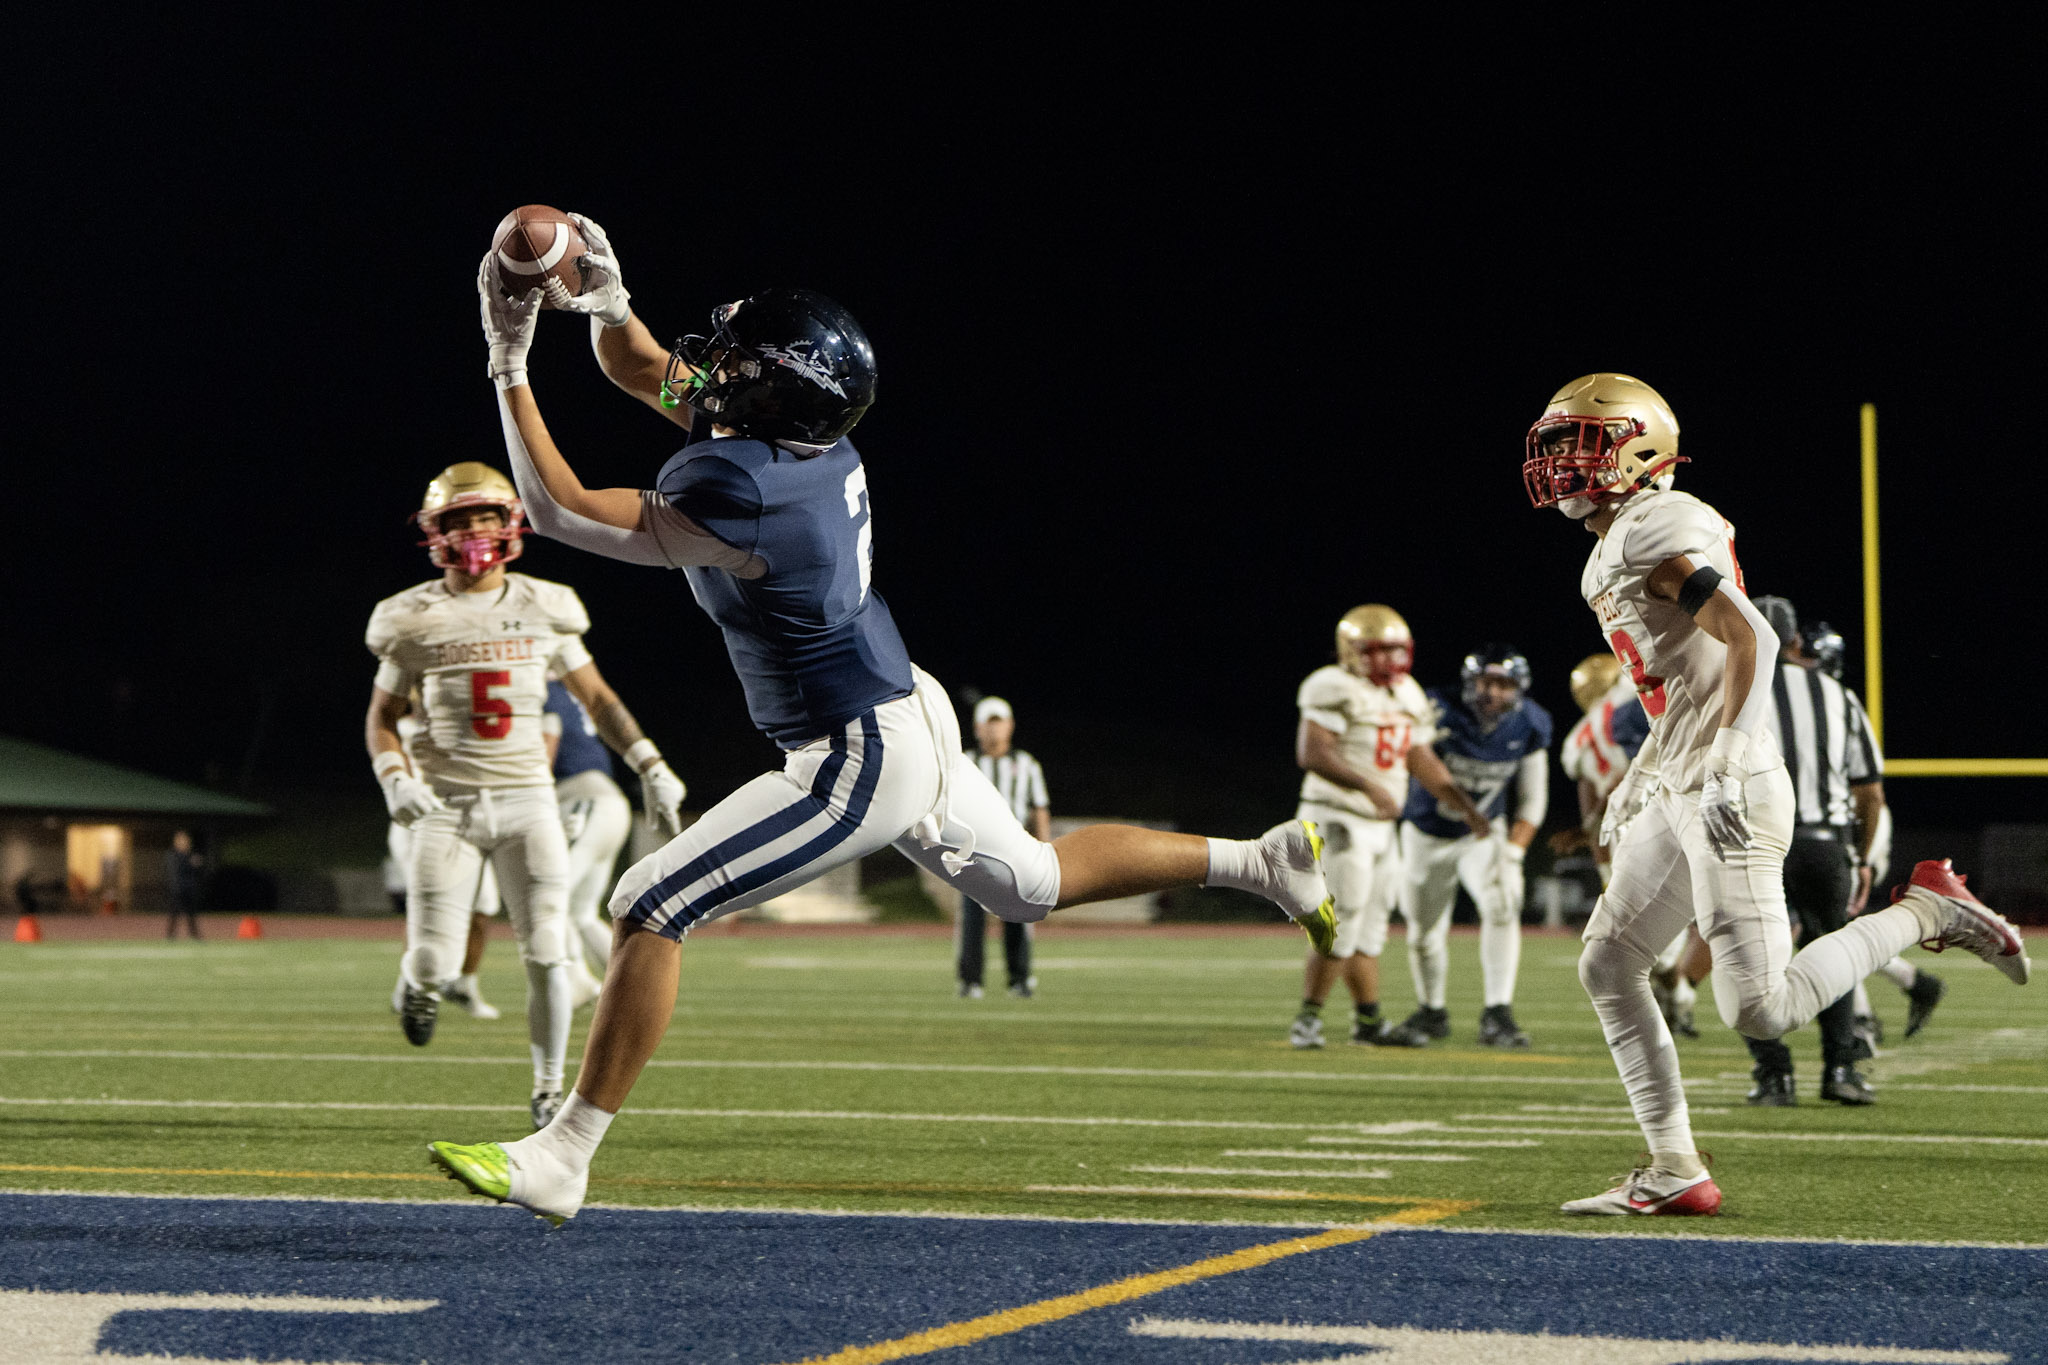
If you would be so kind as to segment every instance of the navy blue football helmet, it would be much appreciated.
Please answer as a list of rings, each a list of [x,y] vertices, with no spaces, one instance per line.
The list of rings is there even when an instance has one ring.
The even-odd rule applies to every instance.
[[[1479,715],[1479,679],[1490,676],[1511,681],[1517,689],[1517,701],[1527,692],[1531,679],[1531,670],[1526,658],[1511,645],[1492,641],[1464,657],[1460,672],[1462,698],[1467,708]]]
[[[1817,621],[1804,628],[1802,632],[1807,652],[1816,659],[1819,669],[1839,681],[1843,676],[1846,648],[1844,638],[1827,622]]]
[[[717,423],[754,439],[829,446],[851,431],[874,400],[876,368],[872,345],[850,312],[821,294],[806,290],[770,289],[713,310],[711,336],[686,335],[675,346],[661,391],[662,405],[673,408],[685,402]]]

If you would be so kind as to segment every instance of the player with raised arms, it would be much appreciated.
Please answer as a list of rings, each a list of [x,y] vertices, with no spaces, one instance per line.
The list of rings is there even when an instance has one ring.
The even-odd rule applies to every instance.
[[[1862,916],[1792,952],[1782,873],[1796,811],[1792,786],[1766,720],[1779,641],[1746,593],[1734,551],[1734,529],[1711,506],[1670,487],[1680,428],[1669,406],[1650,386],[1626,375],[1599,372],[1573,381],[1556,392],[1527,433],[1523,477],[1533,506],[1557,508],[1597,537],[1580,589],[1643,702],[1652,730],[1630,770],[1658,778],[1654,794],[1629,818],[1615,852],[1612,878],[1587,924],[1579,969],[1649,1148],[1649,1160],[1609,1191],[1562,1205],[1573,1214],[1713,1214],[1722,1198],[1695,1148],[1675,1047],[1650,989],[1650,970],[1667,944],[1695,920],[1715,959],[1717,1003],[1725,1023],[1749,1038],[1774,1039],[1805,1023],[1909,944],[1962,947],[2022,985],[2031,970],[2016,930],[1972,895],[1947,861],[1922,861],[1888,908]]]
[[[430,483],[415,518],[440,577],[383,600],[372,613],[365,641],[378,661],[366,723],[366,744],[392,820],[410,830],[406,952],[401,960],[400,1013],[404,1036],[417,1047],[431,1041],[441,1001],[462,975],[472,910],[486,859],[497,878],[527,971],[533,1126],[543,1127],[561,1103],[565,1052],[572,1011],[567,910],[571,865],[540,721],[550,669],[590,711],[603,737],[639,771],[649,793],[649,815],[674,833],[683,787],[602,676],[583,642],[589,619],[574,589],[506,570],[522,553],[523,507],[509,479],[480,462],[451,465]],[[416,691],[423,723],[408,753],[398,725]]]
[[[663,348],[629,307],[615,252],[597,223],[569,215],[592,251],[582,261],[586,291],[573,297],[558,280],[544,294],[555,307],[588,313],[599,366],[616,385],[688,433],[649,488],[586,489],[554,445],[525,371],[543,290],[508,298],[492,254],[486,254],[476,282],[506,447],[537,531],[628,563],[684,569],[696,600],[720,628],[755,724],[785,751],[785,765],[730,792],[687,831],[628,870],[608,903],[617,937],[574,1091],[546,1130],[507,1144],[430,1143],[432,1158],[469,1188],[559,1223],[581,1208],[592,1155],[665,1032],[678,991],[681,939],[691,927],[760,903],[890,844],[1004,920],[1036,921],[1059,907],[1200,883],[1249,889],[1274,901],[1326,951],[1335,927],[1314,826],[1293,820],[1245,842],[1121,826],[1093,825],[1048,844],[1033,838],[962,749],[956,713],[939,684],[914,666],[873,578],[873,528],[867,472],[848,435],[875,397],[875,354],[852,314],[815,292],[772,288],[713,310],[711,332]]]

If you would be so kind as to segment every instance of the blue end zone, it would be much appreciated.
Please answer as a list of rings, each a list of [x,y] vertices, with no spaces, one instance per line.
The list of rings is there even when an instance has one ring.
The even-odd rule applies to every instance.
[[[377,1315],[140,1308],[116,1313],[99,1335],[100,1350],[135,1355],[382,1362],[788,1361],[878,1341],[1284,1238],[1288,1229],[591,1209],[558,1234],[514,1211],[491,1206],[0,1195],[0,1289],[143,1294],[195,1293],[440,1300],[426,1312]],[[1008,1361],[1279,1362],[1347,1355],[1370,1347],[1248,1338],[1228,1324],[1293,1323],[1327,1331],[1364,1326],[1647,1338],[1988,1350],[2048,1362],[2048,1251],[1468,1234],[1405,1230],[1189,1285],[931,1356],[954,1365]],[[1133,1333],[1142,1319],[1164,1320],[1172,1336]]]

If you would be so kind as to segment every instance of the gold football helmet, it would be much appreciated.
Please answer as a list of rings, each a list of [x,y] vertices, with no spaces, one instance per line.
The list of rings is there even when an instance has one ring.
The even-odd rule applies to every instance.
[[[427,537],[420,543],[429,548],[431,562],[439,568],[456,567],[475,578],[495,566],[518,558],[523,551],[523,507],[513,483],[504,474],[481,462],[468,461],[448,466],[429,483],[413,520]],[[494,508],[502,514],[503,524],[498,527],[471,526],[444,533],[441,521],[449,511],[471,507]]]
[[[1596,373],[1573,380],[1550,398],[1543,415],[1529,429],[1525,439],[1524,481],[1531,503],[1539,508],[1583,498],[1587,509],[1649,485],[1668,488],[1673,467],[1686,459],[1678,454],[1679,424],[1668,404],[1648,384],[1624,374]]]
[[[1381,604],[1366,604],[1354,608],[1345,614],[1336,627],[1336,647],[1339,663],[1347,671],[1385,686],[1412,669],[1413,639],[1406,621],[1391,608]]]
[[[1588,711],[1620,680],[1622,666],[1612,653],[1601,653],[1589,656],[1576,665],[1570,674],[1570,689],[1572,696],[1583,712]]]

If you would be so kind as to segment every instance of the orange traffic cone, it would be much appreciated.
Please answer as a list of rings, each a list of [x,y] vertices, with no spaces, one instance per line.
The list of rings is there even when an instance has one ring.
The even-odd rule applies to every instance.
[[[257,939],[263,937],[260,922],[257,916],[253,914],[247,914],[242,919],[236,934],[238,939]]]
[[[37,917],[31,913],[25,913],[18,916],[14,932],[14,941],[18,943],[32,943],[42,941],[43,937]]]

